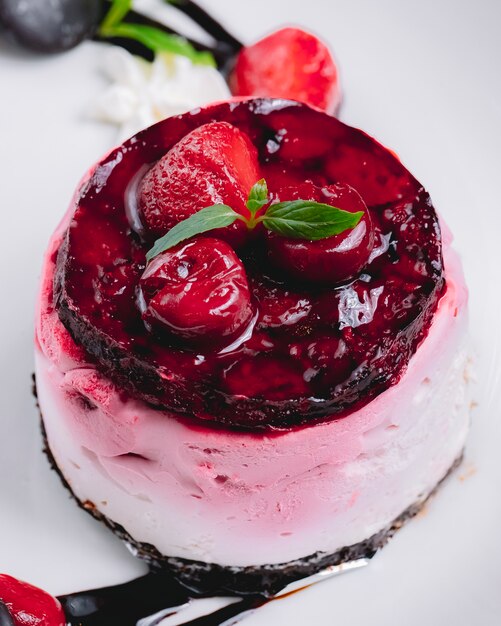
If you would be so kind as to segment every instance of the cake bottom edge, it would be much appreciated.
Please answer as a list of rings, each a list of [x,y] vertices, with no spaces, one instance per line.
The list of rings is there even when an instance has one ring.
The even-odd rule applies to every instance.
[[[239,596],[253,594],[274,595],[291,583],[311,576],[326,568],[373,557],[378,550],[382,548],[403,525],[406,521],[417,515],[442,484],[463,461],[464,449],[431,491],[408,507],[387,526],[363,541],[341,548],[333,553],[319,552],[285,563],[247,566],[227,566],[182,558],[162,555],[154,545],[135,540],[123,527],[107,517],[89,500],[81,501],[75,494],[56,462],[49,445],[42,414],[41,416],[41,429],[43,441],[43,450],[47,457],[51,467],[56,473],[79,507],[107,526],[111,531],[125,543],[131,553],[148,564],[151,569],[168,573],[193,592],[205,595],[235,595]],[[36,389],[34,384],[34,393],[36,397]]]

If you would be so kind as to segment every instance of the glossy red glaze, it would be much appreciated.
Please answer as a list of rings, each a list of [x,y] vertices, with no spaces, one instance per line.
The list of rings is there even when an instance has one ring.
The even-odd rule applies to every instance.
[[[195,129],[170,149],[146,174],[140,183],[138,191],[140,217],[146,226],[146,238],[150,240],[160,237],[175,225],[201,209],[214,204],[226,204],[242,214],[248,214],[245,204],[250,189],[261,177],[257,160],[257,152],[247,136],[237,128],[225,122],[212,122]],[[228,227],[214,232],[214,236],[225,239],[235,246],[241,245],[248,236],[247,228],[241,220]]]
[[[0,599],[8,609],[15,626],[65,626],[66,620],[61,605],[58,600],[41,589],[6,574],[0,574]]]
[[[390,152],[360,131],[346,126],[336,119],[297,103],[266,99],[227,103],[166,120],[138,134],[101,161],[79,195],[77,208],[58,255],[55,294],[60,319],[101,370],[126,391],[155,405],[234,428],[282,428],[347,415],[396,382],[427,332],[444,287],[440,232],[437,217],[425,190]],[[131,218],[129,181],[134,181],[193,130],[211,122],[229,122],[248,136],[257,150],[260,173],[266,178],[271,193],[277,196],[282,188],[307,184],[323,187],[347,182],[358,191],[368,207],[375,235],[371,259],[349,282],[339,286],[315,284],[279,275],[268,257],[265,233],[261,231],[237,252],[247,276],[255,322],[246,340],[226,352],[218,342],[197,346],[174,335],[154,336],[146,329],[137,304],[138,289],[150,243],[143,240]]]
[[[226,345],[240,334],[249,326],[253,314],[249,289],[245,269],[231,247],[223,241],[212,238],[197,238],[181,244],[157,256],[147,267],[139,282],[144,320],[151,328],[162,333],[167,332],[192,344],[209,346]]]
[[[229,80],[231,91],[236,96],[272,97],[293,99],[316,107],[329,113],[334,113],[341,100],[341,93],[337,68],[328,47],[314,35],[297,28],[287,27],[276,31],[252,45],[244,47],[237,56],[236,63]]]
[[[269,257],[273,264],[286,276],[291,277],[298,281],[329,285],[333,285],[347,282],[356,276],[368,263],[374,244],[374,227],[367,207],[358,193],[348,185],[342,184],[330,185],[322,188],[310,183],[304,183],[299,185],[280,189],[276,194],[277,201],[294,200],[315,200],[353,213],[361,211],[363,215],[356,227],[334,236],[316,241],[286,238],[272,232],[267,231],[267,242]]]

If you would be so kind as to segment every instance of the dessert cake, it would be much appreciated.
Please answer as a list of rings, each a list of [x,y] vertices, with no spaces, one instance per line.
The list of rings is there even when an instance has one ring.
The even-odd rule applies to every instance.
[[[459,260],[426,192],[393,153],[362,132],[306,104],[275,98],[252,98],[218,104],[165,120],[128,139],[89,171],[49,245],[43,270],[36,329],[36,383],[49,454],[65,483],[82,507],[122,536],[136,555],[168,570],[195,589],[247,592],[278,589],[287,581],[306,576],[325,566],[372,555],[407,518],[414,514],[461,457],[469,423],[469,399],[465,382],[467,295]],[[330,211],[341,221],[334,229],[317,217]]]

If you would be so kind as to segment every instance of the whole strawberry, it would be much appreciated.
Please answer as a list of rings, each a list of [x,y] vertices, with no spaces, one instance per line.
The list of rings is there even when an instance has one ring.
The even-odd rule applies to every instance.
[[[336,111],[341,99],[341,92],[337,67],[327,46],[314,35],[298,28],[287,27],[276,31],[252,45],[244,47],[239,54],[229,81],[232,92],[235,96],[274,97],[292,99],[308,104],[332,114]]]
[[[201,126],[187,135],[175,145],[147,172],[139,186],[139,205],[142,219],[149,235],[154,238],[162,236],[174,226],[203,208],[215,204],[226,204],[243,214],[248,213],[245,204],[249,190],[260,177],[256,149],[246,134],[228,122],[213,122]],[[226,229],[216,232],[214,236],[228,241],[233,247],[237,247],[249,236],[243,222],[238,222]]]

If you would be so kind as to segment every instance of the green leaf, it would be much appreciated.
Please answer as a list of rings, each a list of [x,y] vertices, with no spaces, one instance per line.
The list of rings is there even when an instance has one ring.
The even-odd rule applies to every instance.
[[[111,6],[103,20],[100,27],[100,32],[105,36],[108,29],[120,23],[130,10],[132,7],[132,0],[112,0]]]
[[[346,230],[354,228],[359,222],[363,215],[362,211],[354,213],[348,212],[326,204],[302,200],[275,203],[269,207],[265,215],[258,219],[268,229],[285,237],[310,240],[318,240],[342,233]]]
[[[214,229],[221,228],[231,225],[238,219],[246,221],[244,217],[235,212],[231,207],[223,204],[216,204],[202,209],[176,225],[163,236],[157,240],[146,256],[148,262],[161,253],[167,250],[181,242],[194,236]]]
[[[204,208],[177,224],[162,237],[157,240],[146,256],[148,262],[161,253],[189,238],[212,230],[229,226],[237,220],[242,220],[250,230],[254,228],[262,222],[264,227],[285,237],[310,240],[318,240],[338,234],[355,227],[363,216],[363,211],[351,213],[329,205],[309,200],[286,201],[270,205],[264,214],[255,219],[255,212],[269,202],[266,180],[261,179],[251,188],[247,202],[247,207],[251,213],[250,220],[226,205],[218,204]]]
[[[256,212],[269,202],[267,184],[264,178],[255,183],[252,187],[249,193],[246,205],[249,210],[253,216],[257,213]]]
[[[128,23],[120,23],[100,30],[100,34],[107,37],[120,37],[129,38],[139,42],[156,53],[161,52],[166,52],[187,57],[195,64],[214,66],[215,68],[216,64],[213,55],[206,51],[198,51],[184,38],[174,34],[166,33],[158,28],[147,25]]]

